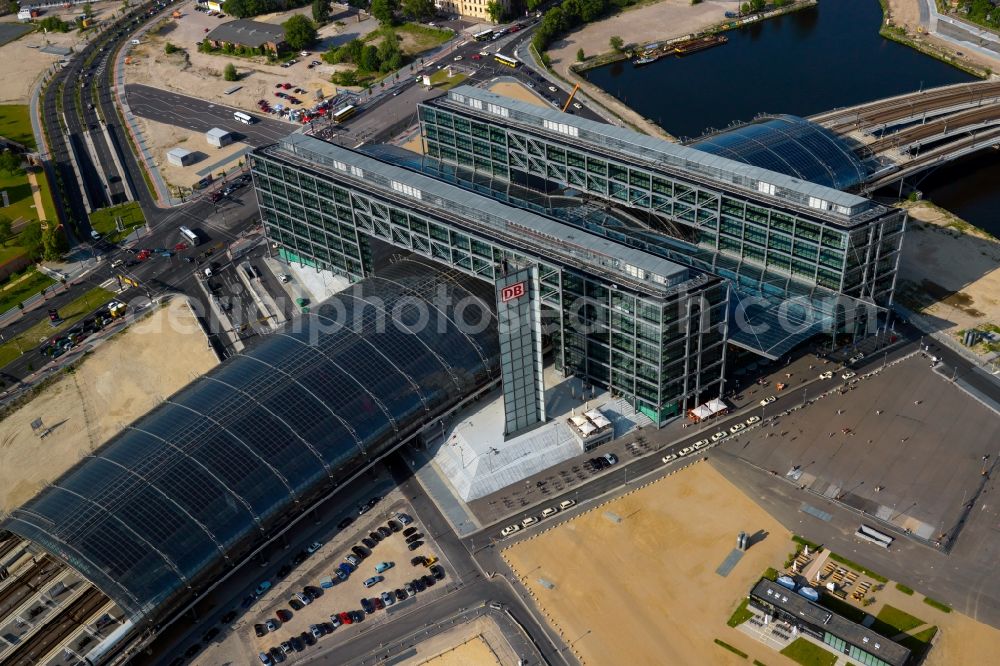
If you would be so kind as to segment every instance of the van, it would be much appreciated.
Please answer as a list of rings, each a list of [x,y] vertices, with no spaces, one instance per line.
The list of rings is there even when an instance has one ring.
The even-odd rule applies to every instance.
[[[550,507],[543,510],[541,514],[541,518],[547,518],[557,513],[559,509],[556,507]]]
[[[522,520],[521,525],[523,528],[527,528],[536,523],[537,522],[537,518],[530,516]]]
[[[565,510],[575,505],[577,501],[573,500],[565,500],[560,502],[559,506],[560,510]]]

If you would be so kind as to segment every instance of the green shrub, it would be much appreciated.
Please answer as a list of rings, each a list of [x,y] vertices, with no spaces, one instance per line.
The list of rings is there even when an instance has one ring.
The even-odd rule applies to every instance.
[[[926,596],[923,600],[926,604],[945,613],[949,613],[953,610],[949,606]]]
[[[164,52],[169,55],[176,52],[180,49],[170,42],[167,42],[164,47]]]
[[[237,81],[239,77],[236,69],[233,63],[228,63],[225,67],[223,72],[223,76],[224,80],[229,81]]]
[[[897,590],[907,595],[914,595],[914,590],[898,582],[895,586]]]

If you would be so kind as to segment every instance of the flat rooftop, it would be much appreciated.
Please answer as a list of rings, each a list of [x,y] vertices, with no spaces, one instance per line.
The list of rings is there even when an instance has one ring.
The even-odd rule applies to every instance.
[[[303,163],[307,168],[335,175],[339,179],[353,181],[360,190],[377,190],[380,196],[398,200],[407,207],[426,211],[444,219],[455,219],[458,225],[472,229],[484,228],[485,234],[504,241],[512,247],[581,269],[656,297],[665,297],[682,289],[708,283],[716,278],[646,252],[619,244],[576,227],[496,200],[435,179],[428,176],[304,134],[295,133],[282,140],[279,144],[262,149],[262,153]]]
[[[909,658],[910,650],[895,642],[861,625],[851,621],[807,599],[796,592],[762,577],[751,591],[751,595],[769,603],[848,642],[894,666],[903,666]]]
[[[676,170],[688,174],[695,174],[716,183],[736,187],[761,200],[770,200],[777,204],[790,204],[842,226],[852,226],[884,214],[886,209],[863,197],[759,167],[626,129],[522,102],[478,88],[463,85],[452,89],[447,95],[428,102],[432,106],[470,110],[480,116],[493,114],[506,123],[524,126],[558,138],[560,142],[615,152],[648,165],[655,170]],[[775,193],[769,196],[760,191],[759,183],[774,185]]]

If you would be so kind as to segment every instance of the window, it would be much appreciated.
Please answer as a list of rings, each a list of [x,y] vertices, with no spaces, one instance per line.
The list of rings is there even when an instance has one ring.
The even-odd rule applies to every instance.
[[[776,189],[775,185],[762,181],[758,181],[757,186],[758,191],[765,194],[774,196]]]
[[[822,210],[827,210],[830,208],[830,204],[826,201],[816,197],[809,197],[809,201],[808,204],[810,207]]]
[[[422,192],[417,188],[392,180],[391,185],[392,189],[397,192],[422,201]]]
[[[579,129],[564,123],[560,123],[546,119],[543,122],[543,126],[547,129],[561,133],[570,136],[575,137],[579,137]]]
[[[509,109],[491,103],[487,105],[488,112],[498,115],[505,118],[509,117]]]

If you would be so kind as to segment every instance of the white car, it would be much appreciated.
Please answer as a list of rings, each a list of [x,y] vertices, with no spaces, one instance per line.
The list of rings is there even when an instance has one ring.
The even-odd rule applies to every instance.
[[[537,518],[530,516],[526,518],[521,521],[521,527],[527,528],[534,524],[538,522]]]
[[[841,378],[845,380],[848,380],[856,376],[856,373],[852,371],[847,371],[847,372],[842,373]]]
[[[711,436],[711,442],[716,442],[728,436],[728,433],[725,431],[720,431]]]
[[[546,518],[556,514],[559,510],[558,507],[549,507],[544,509],[541,514],[541,518]]]
[[[455,61],[459,61],[463,60],[463,56],[461,55],[457,55],[459,56],[455,56],[453,60]]]
[[[689,454],[693,452],[695,447],[689,446],[681,449],[679,453],[679,456],[684,456]]]
[[[732,434],[736,434],[747,426],[743,423],[738,423],[729,428],[729,432]]]
[[[513,524],[506,527],[501,530],[501,536],[506,537],[515,533],[520,530],[520,526],[516,524]]]
[[[831,379],[833,376],[833,371],[825,371],[827,372],[820,373],[819,378],[822,379]]]
[[[550,86],[552,85],[548,86],[548,90],[551,92],[557,92],[557,88],[554,86]]]
[[[582,105],[580,103],[576,102],[574,102],[573,105],[574,108],[578,109],[582,109]]]
[[[752,416],[745,420],[745,425],[749,426],[757,423],[761,421],[760,417],[756,416]]]
[[[702,439],[695,443],[693,447],[696,451],[710,444],[710,441],[707,439]]]
[[[663,457],[662,460],[663,463],[668,463],[678,458],[678,454],[670,454],[668,455]]]
[[[559,503],[559,510],[565,510],[575,505],[577,501],[573,500],[565,500]]]
[[[772,395],[765,398],[760,401],[760,406],[765,406],[775,401],[776,397]]]

